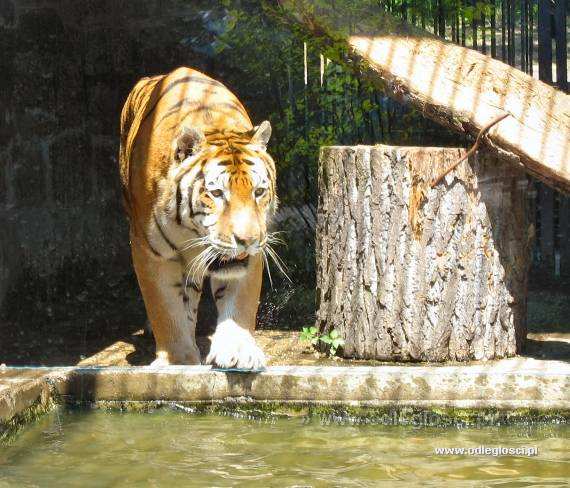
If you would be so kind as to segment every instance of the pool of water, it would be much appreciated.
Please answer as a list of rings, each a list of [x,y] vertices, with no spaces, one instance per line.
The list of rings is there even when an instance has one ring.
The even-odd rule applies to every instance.
[[[194,415],[162,409],[151,413],[124,413],[99,410],[75,411],[54,411],[26,428],[8,445],[0,446],[0,487],[54,486],[113,487],[144,486],[160,487],[183,486],[359,486],[384,486],[404,480],[408,485],[437,486],[566,486],[570,477],[570,425],[561,425],[456,429],[422,428],[396,426],[327,424],[315,419],[295,418],[268,420],[256,420],[210,415]],[[491,448],[537,448],[537,455],[501,455],[436,454],[436,448],[476,448],[480,446]]]

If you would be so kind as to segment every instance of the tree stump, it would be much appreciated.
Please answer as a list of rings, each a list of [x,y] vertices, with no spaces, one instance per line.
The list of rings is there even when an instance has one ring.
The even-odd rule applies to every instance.
[[[450,361],[482,360],[512,356],[519,352],[526,335],[526,307],[527,275],[534,227],[527,217],[527,177],[517,166],[502,163],[495,158],[480,154],[461,164],[433,189],[430,182],[465,153],[463,149],[378,146],[322,147],[319,165],[319,197],[317,231],[317,326],[322,333],[336,329],[346,342],[340,353],[345,357],[398,361]]]

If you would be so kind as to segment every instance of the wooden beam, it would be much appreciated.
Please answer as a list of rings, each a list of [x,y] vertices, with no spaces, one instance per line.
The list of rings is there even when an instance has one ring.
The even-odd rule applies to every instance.
[[[511,115],[490,130],[485,140],[485,146],[503,160],[524,166],[527,171],[551,186],[570,193],[570,96],[506,64],[470,49],[446,42],[412,26],[400,22],[381,10],[369,8],[360,10],[353,6],[351,12],[352,25],[357,27],[357,32],[349,33],[342,10],[329,7],[333,0],[322,0],[310,3],[299,0],[281,0],[285,17],[303,25],[313,37],[314,41],[329,47],[328,57],[340,59],[348,52],[356,69],[365,74],[389,95],[420,110],[425,116],[458,132],[474,136],[492,120],[505,112]]]

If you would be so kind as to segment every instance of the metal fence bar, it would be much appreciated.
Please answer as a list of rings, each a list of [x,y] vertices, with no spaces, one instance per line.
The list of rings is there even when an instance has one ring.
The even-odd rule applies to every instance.
[[[537,243],[539,254],[539,263],[547,269],[554,269],[554,262],[555,246],[554,237],[555,233],[554,216],[554,193],[552,189],[540,183],[538,190],[538,203],[539,207],[538,211],[539,223],[539,239]]]
[[[570,197],[560,197],[559,224],[560,225],[559,232],[559,243],[560,265],[560,272],[561,276],[570,276]]]
[[[539,74],[539,79],[548,83],[552,84],[552,34],[551,5],[550,0],[538,0],[538,52]]]
[[[554,17],[556,48],[556,60],[557,86],[562,90],[567,91],[568,87],[567,68],[567,36],[566,32],[567,10],[567,0],[556,0],[555,6]]]

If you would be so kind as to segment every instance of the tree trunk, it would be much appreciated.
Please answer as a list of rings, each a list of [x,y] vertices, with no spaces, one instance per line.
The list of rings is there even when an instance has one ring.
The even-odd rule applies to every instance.
[[[293,22],[300,22],[312,34],[315,43],[320,42],[332,51],[326,56],[343,58],[341,53],[349,53],[356,69],[365,74],[389,95],[420,110],[425,116],[460,133],[476,135],[485,125],[506,112],[510,115],[492,128],[485,139],[486,147],[502,160],[524,165],[527,171],[551,186],[570,193],[570,96],[507,65],[475,51],[439,39],[376,9],[364,7],[353,11],[358,29],[356,33],[347,31],[345,17],[330,10],[327,0],[318,3],[318,7],[301,0],[279,0]]]
[[[336,329],[346,341],[340,353],[346,357],[400,361],[439,361],[501,358],[516,355],[526,335],[526,294],[530,247],[534,228],[527,220],[526,199],[527,178],[520,169],[480,154],[459,166],[434,188],[430,188],[430,181],[465,153],[463,149],[378,146],[322,147],[319,166],[319,199],[317,233],[317,326],[323,333]]]

